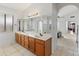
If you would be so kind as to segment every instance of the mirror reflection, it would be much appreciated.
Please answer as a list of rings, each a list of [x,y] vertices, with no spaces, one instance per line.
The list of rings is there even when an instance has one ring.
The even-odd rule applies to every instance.
[[[51,22],[52,18],[48,16],[43,16],[41,17],[37,17],[25,19],[18,19],[18,26],[19,24],[18,29],[20,31],[25,32],[29,31],[30,32],[43,33],[41,34],[46,33],[50,33],[51,32],[52,20]]]

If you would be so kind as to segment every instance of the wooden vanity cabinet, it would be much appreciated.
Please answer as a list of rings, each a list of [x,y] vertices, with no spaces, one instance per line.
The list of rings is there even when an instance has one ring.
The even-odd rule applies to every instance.
[[[22,34],[19,34],[19,44],[22,45]]]
[[[25,36],[23,35],[21,35],[21,44],[24,48],[25,46]]]
[[[53,38],[51,38],[45,41],[38,39],[35,40],[35,44],[36,42],[35,47],[35,54],[39,56],[47,56],[51,55],[51,39]]]
[[[44,44],[45,42],[41,40],[37,39],[35,41],[35,54],[39,56],[44,56],[45,54],[45,48]]]
[[[20,44],[20,34],[19,33],[15,33],[16,41],[16,42]]]
[[[52,43],[52,38],[49,38],[49,39],[45,41],[45,56],[50,56],[52,53],[52,45],[51,41]]]
[[[32,37],[29,37],[29,49],[32,53],[33,52],[35,51],[34,47],[35,49],[35,41],[33,40],[36,40]]]
[[[25,36],[25,48],[28,48],[29,44],[29,40],[28,36]]]
[[[19,39],[19,34],[17,33],[15,33],[15,37],[17,44],[19,41],[18,42]]]
[[[15,38],[17,43],[18,43],[22,46],[29,50],[35,54],[39,56],[47,56],[51,55],[52,50],[51,52],[52,45],[51,47],[52,42],[51,44],[52,41],[52,38],[50,38],[46,40],[44,40],[32,37],[28,36],[23,34],[15,33],[15,37],[17,38]]]

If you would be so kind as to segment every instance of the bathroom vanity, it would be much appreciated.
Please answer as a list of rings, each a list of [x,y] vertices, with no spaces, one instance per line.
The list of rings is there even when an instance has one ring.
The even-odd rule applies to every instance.
[[[51,43],[52,45],[52,40],[51,42],[52,38],[51,35],[47,34],[42,35],[44,36],[37,35],[37,33],[33,33],[25,32],[27,33],[20,32],[16,32],[15,34],[16,42],[25,48],[29,50],[33,53],[39,56],[48,56],[52,54],[51,47],[52,49]],[[27,52],[26,51],[26,53],[27,53]]]

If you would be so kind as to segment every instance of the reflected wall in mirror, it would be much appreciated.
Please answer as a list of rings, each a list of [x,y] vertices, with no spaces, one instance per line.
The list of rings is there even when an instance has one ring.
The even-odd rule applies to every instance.
[[[24,32],[29,31],[31,31],[39,33],[41,32],[42,33],[47,32],[45,33],[50,33],[51,31],[52,22],[52,18],[48,16],[41,16],[32,18],[24,19],[19,19],[20,21],[20,28],[19,26],[21,32],[24,28]],[[23,21],[24,21],[24,22],[23,23]],[[18,21],[18,23],[19,23],[19,22]]]
[[[6,31],[12,31],[12,16],[10,15],[6,15]]]
[[[68,21],[68,32],[73,33],[71,34],[75,33],[75,29],[76,23],[72,21]]]
[[[4,15],[0,15],[0,32],[3,32],[4,30]]]
[[[13,31],[13,28],[14,16],[7,14],[0,14],[0,32],[9,31]]]
[[[39,33],[43,33],[43,22],[41,21],[39,21],[38,25],[38,29]]]

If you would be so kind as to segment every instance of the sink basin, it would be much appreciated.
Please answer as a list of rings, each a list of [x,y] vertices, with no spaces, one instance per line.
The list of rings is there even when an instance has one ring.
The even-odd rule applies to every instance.
[[[41,38],[40,37],[42,36],[35,35],[35,37]]]
[[[42,34],[40,36],[40,33],[30,32],[26,32],[26,34],[28,34],[30,36],[39,38],[43,36],[41,36]]]

